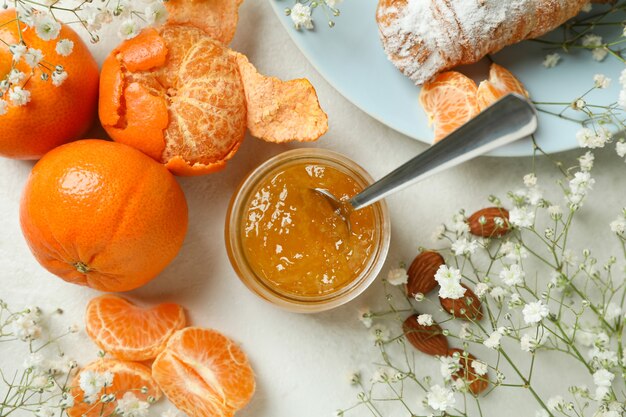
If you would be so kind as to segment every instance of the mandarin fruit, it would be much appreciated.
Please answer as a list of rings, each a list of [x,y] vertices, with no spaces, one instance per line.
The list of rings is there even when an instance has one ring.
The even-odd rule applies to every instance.
[[[477,87],[474,81],[459,72],[449,71],[438,74],[433,80],[424,84],[420,92],[419,100],[427,115],[430,123],[435,123],[434,142],[439,141],[468,121],[480,112],[476,96]]]
[[[479,107],[481,111],[495,102],[507,94],[512,93],[516,93],[529,98],[529,94],[522,83],[509,71],[505,68],[493,62],[490,67],[488,80],[485,80],[480,83],[477,90],[477,99]]]
[[[161,391],[151,375],[150,368],[141,364],[111,359],[99,359],[82,368],[72,381],[70,394],[74,399],[74,406],[66,410],[69,417],[91,417],[112,416],[116,415],[116,401],[104,403],[100,401],[102,394],[114,394],[116,399],[122,399],[126,393],[131,393],[142,401],[148,401],[149,397],[158,400],[162,396]],[[81,374],[92,372],[102,375],[109,371],[113,376],[111,385],[104,388],[92,398],[86,398],[80,386]],[[89,404],[84,400],[90,400]]]
[[[122,144],[100,140],[81,140],[56,148],[44,156],[34,167],[27,181],[21,201],[20,216],[22,230],[31,250],[39,262],[49,271],[72,283],[88,286],[101,291],[128,291],[149,282],[174,259],[182,245],[187,228],[188,216],[185,196],[175,179],[164,167],[135,149]]]
[[[95,343],[104,351],[120,359],[135,361],[143,361],[154,359],[164,348],[167,341],[174,332],[183,328],[186,322],[184,310],[181,306],[173,303],[164,303],[151,308],[143,308],[136,306],[125,299],[114,295],[103,295],[91,300],[87,307],[85,316],[86,332]]]
[[[255,382],[254,375],[244,352],[232,341],[214,330],[198,328],[187,328],[177,332],[169,340],[165,349],[157,357],[152,366],[152,375],[167,398],[180,410],[193,417],[222,417],[231,416],[249,402],[255,390]]]
[[[286,82],[260,75],[244,56],[229,49],[205,31],[190,24],[144,29],[137,37],[124,42],[111,53],[104,63],[101,75],[99,117],[106,131],[114,140],[135,147],[166,166],[174,173],[180,175],[200,175],[217,171],[225,167],[227,161],[234,156],[244,138],[247,127],[254,136],[274,142],[315,140],[327,130],[327,116],[320,108],[315,91],[308,81],[303,79]],[[192,5],[205,4],[199,1],[188,3]]]
[[[55,86],[50,79],[45,81],[41,78],[44,73],[50,76],[50,71],[39,66],[31,70],[23,58],[13,65],[13,56],[7,47],[0,47],[0,80],[5,79],[12,67],[27,75],[19,84],[31,94],[30,102],[22,106],[18,106],[8,99],[7,114],[0,115],[0,156],[21,159],[37,159],[50,150],[69,141],[77,139],[87,131],[93,122],[96,112],[98,89],[98,67],[87,47],[76,33],[66,25],[62,25],[59,36],[56,40],[46,41],[38,37],[35,30],[22,30],[22,37],[27,46],[41,51],[47,65],[61,65],[68,74],[67,78],[60,86]],[[0,41],[6,45],[11,45],[20,43],[15,10],[0,11]],[[57,40],[66,39],[74,43],[73,52],[68,56],[61,56],[55,51]]]

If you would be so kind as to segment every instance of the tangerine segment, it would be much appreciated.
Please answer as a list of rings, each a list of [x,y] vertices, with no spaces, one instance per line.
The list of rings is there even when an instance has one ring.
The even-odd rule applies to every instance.
[[[291,141],[311,141],[316,140],[328,130],[328,119],[326,113],[321,109],[316,92],[308,80],[304,79],[291,80],[286,82],[274,77],[267,77],[260,74],[244,55],[235,53],[243,82],[246,97],[248,114],[247,119],[247,125],[252,135],[267,141],[281,143]]]
[[[75,405],[67,410],[68,417],[89,417],[110,416],[114,415],[116,407],[116,401],[105,403],[99,401],[102,394],[115,394],[116,398],[122,398],[126,392],[132,392],[140,401],[147,401],[149,396],[157,400],[162,396],[161,391],[152,376],[149,368],[141,364],[112,359],[99,359],[87,365],[75,376],[71,384],[72,387],[70,393],[75,398]],[[113,375],[112,384],[96,395],[91,404],[85,402],[84,392],[80,387],[81,373],[90,371],[102,374],[109,372]],[[142,392],[143,387],[148,389]]]
[[[489,76],[488,80],[482,81],[478,87],[477,92],[477,99],[479,107],[481,111],[495,102],[507,94],[512,93],[517,93],[529,98],[529,94],[522,83],[509,71],[505,68],[493,62],[490,67]]]
[[[167,342],[174,332],[183,328],[186,322],[183,307],[173,303],[166,303],[150,308],[137,307],[125,299],[114,295],[103,295],[90,301],[87,307],[85,318],[87,335],[104,351],[110,353],[120,359],[135,361],[144,361],[153,359],[164,349]]]
[[[245,135],[246,123],[246,104],[244,91],[236,60],[229,50],[197,28],[181,26],[167,26],[158,30],[146,29],[135,39],[123,43],[111,53],[117,64],[108,63],[103,68],[100,100],[102,124],[113,139],[137,148],[170,168],[176,173],[187,175],[199,175],[221,169],[237,150]],[[117,86],[120,78],[123,85],[121,98]],[[118,120],[110,114],[119,114]],[[168,59],[162,59],[164,52]]]
[[[170,338],[164,351],[159,354],[152,366],[152,375],[169,400],[178,408],[190,416],[199,417],[221,417],[230,416],[249,402],[255,390],[254,375],[244,352],[231,340],[214,330],[198,328],[186,328],[177,332]]]
[[[435,123],[434,141],[436,142],[442,139],[475,116],[480,112],[476,96],[477,87],[474,81],[459,72],[449,71],[438,74],[433,80],[424,84],[420,92],[419,99],[429,119],[429,123]]]
[[[238,9],[243,0],[170,0],[165,3],[169,13],[168,23],[173,24],[178,24],[197,27],[203,30],[214,39],[226,45],[230,43],[235,33],[238,20]]]

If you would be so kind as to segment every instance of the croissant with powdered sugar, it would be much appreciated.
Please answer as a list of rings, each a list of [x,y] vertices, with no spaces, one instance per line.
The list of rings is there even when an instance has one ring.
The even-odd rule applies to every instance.
[[[376,18],[385,52],[394,65],[417,84],[422,84],[438,73],[456,66],[476,62],[488,54],[496,52],[504,47],[526,39],[539,37],[576,15],[590,0],[379,0]]]

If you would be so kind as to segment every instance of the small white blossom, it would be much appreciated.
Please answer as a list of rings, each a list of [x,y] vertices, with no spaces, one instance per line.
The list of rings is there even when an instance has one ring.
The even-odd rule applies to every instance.
[[[34,22],[35,26],[35,30],[37,34],[41,39],[45,41],[49,41],[55,39],[59,36],[61,28],[61,24],[48,14],[40,13],[36,15]]]
[[[499,302],[502,302],[504,298],[507,294],[507,292],[504,288],[496,286],[490,292],[490,296],[495,300]]]
[[[593,154],[589,151],[588,150],[585,154],[578,158],[579,164],[582,171],[589,172],[593,167],[594,162],[595,158]]]
[[[453,374],[455,374],[461,369],[460,362],[460,357],[448,356],[439,356],[440,366],[440,372],[442,377],[446,380],[450,380]]]
[[[547,305],[543,301],[539,300],[538,301],[532,302],[525,305],[522,311],[524,322],[527,324],[535,324],[541,321],[549,315],[549,310]]]
[[[381,383],[389,380],[389,376],[386,370],[381,368],[380,368],[376,371],[375,371],[371,378],[373,382],[376,382]]]
[[[127,417],[147,417],[149,413],[149,402],[139,400],[132,392],[126,392],[122,398],[117,401],[117,410],[122,416]]]
[[[144,15],[145,15],[147,23],[150,25],[160,25],[166,22],[168,16],[168,12],[166,8],[162,2],[157,1],[150,4],[146,7]]]
[[[615,220],[610,223],[610,227],[611,231],[619,235],[624,235],[626,232],[626,220],[622,215]]]
[[[610,85],[611,79],[607,77],[603,74],[595,74],[593,80],[594,78],[594,83],[595,87],[601,89],[605,89],[609,87]]]
[[[589,351],[588,355],[589,359],[597,363],[601,367],[606,369],[610,369],[618,364],[618,359],[617,352],[610,350],[608,350],[595,346]]]
[[[432,315],[428,314],[420,314],[419,316],[418,314],[417,321],[418,323],[423,326],[432,326],[433,324],[433,320]]]
[[[594,34],[588,34],[583,37],[582,41],[582,45],[587,48],[591,49],[592,56],[594,60],[599,61],[604,60],[608,52],[603,46],[603,40],[601,36]]]
[[[432,240],[434,241],[441,240],[443,237],[445,233],[446,229],[444,225],[439,225],[434,231],[432,235]]]
[[[55,414],[55,410],[47,406],[42,406],[35,412],[35,416],[38,417],[53,417]]]
[[[389,271],[387,277],[387,282],[392,285],[397,286],[397,285],[406,284],[408,281],[408,277],[406,269],[402,268],[394,268]]]
[[[462,340],[466,340],[470,339],[472,335],[469,323],[463,323],[461,326],[459,333],[459,338]]]
[[[526,227],[527,228],[533,225],[535,215],[534,212],[530,211],[525,207],[515,207],[510,211],[509,216],[509,220],[512,225],[522,228]]]
[[[460,285],[461,275],[460,270],[443,265],[440,266],[435,275],[435,279],[440,286],[439,293],[439,297],[446,299],[460,299],[465,293],[466,289]]]
[[[498,349],[500,345],[502,335],[503,334],[498,331],[493,331],[488,338],[484,340],[483,345],[491,349]]]
[[[136,37],[138,33],[138,26],[136,21],[130,18],[123,21],[120,25],[118,33],[122,39],[130,39]]]
[[[623,90],[620,90],[618,98],[618,104],[622,109],[626,109],[626,91],[625,89],[621,89]]]
[[[524,185],[529,188],[535,187],[537,184],[538,179],[537,178],[535,174],[531,173],[526,175],[523,178]]]
[[[621,141],[616,143],[616,152],[618,156],[622,157],[622,158],[626,156],[626,142],[623,142]]]
[[[9,46],[9,49],[12,54],[13,61],[16,62],[20,61],[22,58],[27,52],[27,48],[25,45],[21,44],[14,44]]]
[[[580,205],[586,196],[588,191],[592,189],[594,184],[595,184],[595,180],[591,177],[589,172],[576,172],[573,179],[569,181],[570,194],[568,197],[571,203]]]
[[[460,256],[474,254],[478,246],[478,242],[473,239],[469,240],[466,238],[462,238],[457,240],[451,245],[451,249],[456,256]]]
[[[547,208],[547,210],[549,214],[552,219],[557,220],[561,218],[563,213],[561,207],[557,205],[552,205]]]
[[[42,329],[39,323],[40,317],[37,309],[33,308],[27,312],[18,316],[12,323],[12,331],[14,335],[22,341],[35,340],[41,335]]]
[[[592,149],[599,148],[603,148],[608,141],[609,143],[612,138],[612,133],[607,128],[603,127],[598,127],[594,130],[587,128],[583,128],[577,132],[576,137],[580,146],[584,148],[588,148]]]
[[[310,6],[297,2],[292,8],[290,14],[292,20],[296,29],[304,28],[309,30],[313,29],[314,25],[311,16],[311,10]]]
[[[32,67],[33,68],[37,67],[42,60],[43,58],[43,54],[41,50],[36,49],[32,48],[28,48],[28,52],[24,55],[24,59],[28,66]]]
[[[559,62],[561,58],[559,54],[555,52],[556,53],[547,54],[544,59],[542,65],[546,68],[552,68],[556,66]]]
[[[92,398],[98,394],[105,386],[105,377],[103,374],[99,373],[89,370],[85,370],[80,373],[79,378],[79,386],[83,392],[86,397]]]
[[[508,286],[515,286],[520,285],[524,282],[525,274],[519,264],[514,264],[510,266],[503,268],[499,275],[503,283]]]
[[[455,403],[454,393],[449,389],[445,387],[438,385],[433,385],[427,394],[426,398],[428,406],[437,411],[445,411],[449,408],[454,407]]]
[[[71,394],[67,393],[62,395],[63,396],[59,404],[59,405],[62,409],[71,408],[73,407],[75,403],[75,399],[74,398]]]
[[[591,50],[593,59],[599,62],[603,61],[606,57],[608,54],[608,50],[607,52],[606,48],[602,47],[603,48],[595,48]]]
[[[59,87],[60,86],[64,83],[68,76],[68,75],[66,71],[54,71],[51,77],[52,83],[55,87]]]
[[[606,308],[605,315],[605,319],[609,321],[616,319],[621,316],[622,312],[622,307],[617,304],[613,302],[610,302]]]
[[[601,369],[596,371],[593,375],[594,384],[599,387],[610,387],[615,376],[614,374],[609,371],[605,369]]]
[[[560,410],[564,407],[565,403],[565,401],[563,397],[559,395],[557,395],[548,399],[546,404],[549,410],[551,411],[555,411]]]
[[[372,314],[369,308],[359,309],[359,319],[366,328],[368,329],[372,327],[373,321]]]
[[[531,352],[535,350],[537,346],[536,339],[532,336],[529,334],[524,334],[520,339],[520,349],[526,352]]]
[[[10,82],[8,83],[15,85],[15,84],[19,84],[26,78],[26,74],[16,69],[12,69],[9,73],[6,79]]]
[[[6,100],[2,99],[0,99],[0,116],[5,115],[8,111],[8,103]]]
[[[592,9],[592,3],[588,2],[590,3],[585,4],[581,9],[581,12],[589,13]]]
[[[487,374],[488,370],[488,365],[483,362],[479,360],[473,360],[471,364],[471,366],[475,374],[479,376],[483,376]]]
[[[489,286],[485,283],[481,283],[483,282],[476,284],[474,291],[476,295],[480,298],[482,298],[489,290]]]
[[[68,39],[62,39],[57,42],[55,49],[57,53],[61,56],[70,56],[73,51],[74,46],[74,42]]]

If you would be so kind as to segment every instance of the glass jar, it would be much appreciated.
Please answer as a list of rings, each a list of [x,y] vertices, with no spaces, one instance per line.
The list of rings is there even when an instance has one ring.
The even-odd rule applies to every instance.
[[[281,291],[255,272],[247,257],[242,236],[242,228],[246,221],[246,213],[253,197],[260,183],[281,170],[300,164],[318,164],[333,168],[348,176],[363,189],[372,183],[373,179],[364,169],[348,158],[335,152],[316,148],[305,148],[287,151],[268,160],[255,169],[245,178],[232,197],[226,218],[225,233],[226,247],[231,264],[242,282],[253,292],[263,299],[277,306],[294,312],[311,313],[332,309],[353,299],[365,290],[374,280],[382,268],[389,248],[390,238],[390,224],[387,206],[384,201],[372,205],[374,216],[373,248],[360,272],[348,283],[334,292],[320,295],[306,296],[291,294]]]

